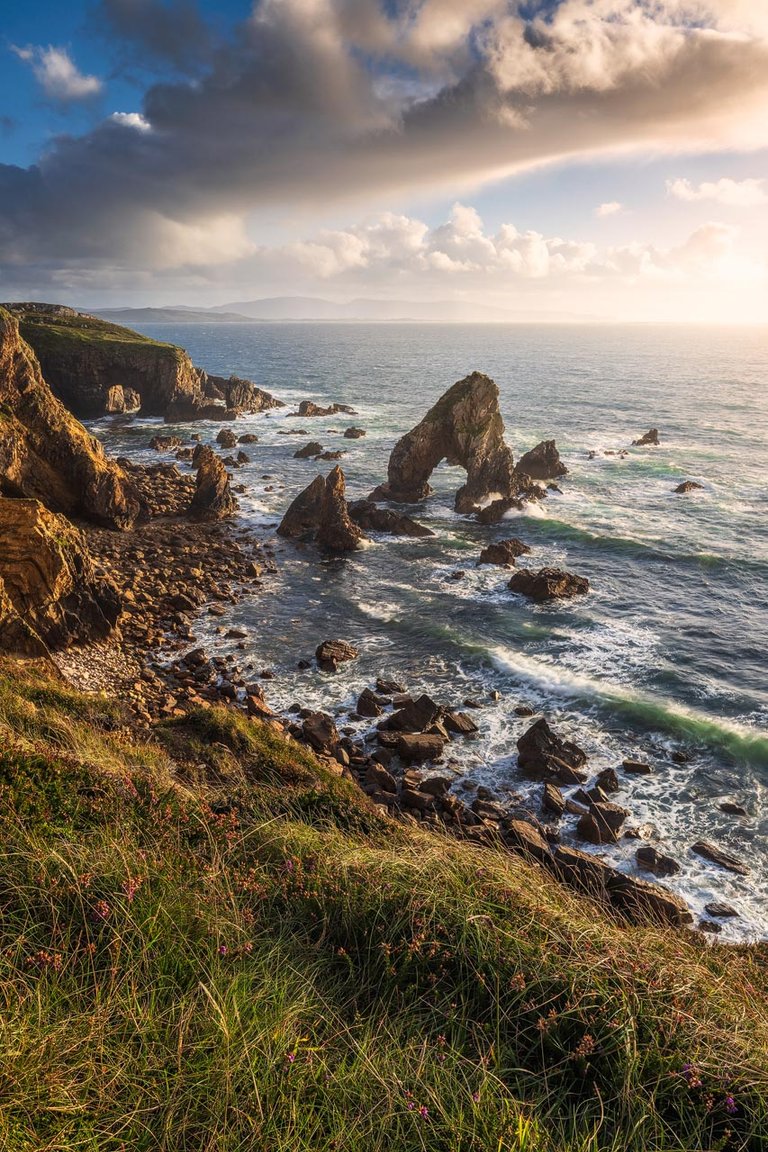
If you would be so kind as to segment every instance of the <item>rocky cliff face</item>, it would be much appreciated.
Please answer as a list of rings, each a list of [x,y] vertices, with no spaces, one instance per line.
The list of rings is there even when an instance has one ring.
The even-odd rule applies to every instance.
[[[111,528],[131,527],[142,511],[142,506],[130,482],[120,468],[108,459],[100,445],[70,414],[47,386],[34,353],[21,337],[17,319],[0,307],[0,494],[39,499],[53,511],[79,516]]]
[[[19,654],[37,657],[48,650],[105,636],[112,630],[120,614],[121,604],[117,589],[110,581],[97,577],[81,533],[63,517],[52,513],[36,500],[0,498],[0,648]]]
[[[176,346],[156,341],[118,325],[59,306],[21,303],[7,306],[19,321],[21,334],[37,355],[44,377],[57,397],[81,420],[140,409],[143,415],[179,420],[218,417],[227,408],[250,412],[283,405],[245,379],[214,377],[195,367],[186,352]]]
[[[467,473],[467,483],[456,493],[455,506],[458,512],[469,513],[493,494],[503,498],[511,498],[518,492],[520,481],[515,471],[512,453],[504,441],[504,426],[499,410],[498,388],[489,377],[477,372],[458,382],[444,394],[415,428],[404,436],[393,449],[388,466],[388,482],[373,493],[371,499],[386,499],[403,503],[417,502],[431,493],[428,481],[435,467],[444,459],[450,464],[463,466]]]

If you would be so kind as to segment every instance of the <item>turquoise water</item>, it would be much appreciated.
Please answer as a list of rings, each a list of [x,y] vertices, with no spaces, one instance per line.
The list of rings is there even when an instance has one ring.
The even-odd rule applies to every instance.
[[[727,926],[726,936],[768,936],[768,686],[765,673],[768,629],[768,333],[753,330],[644,327],[268,325],[146,326],[144,332],[186,347],[195,362],[215,373],[245,375],[291,404],[301,399],[352,404],[360,416],[298,421],[282,412],[241,419],[234,431],[257,431],[261,442],[247,449],[252,462],[236,474],[249,490],[242,500],[243,515],[267,540],[291,498],[324,466],[292,459],[294,450],[314,438],[330,449],[342,448],[350,497],[365,495],[384,478],[391,446],[453,382],[475,369],[491,374],[499,386],[508,441],[518,455],[543,438],[555,437],[569,472],[557,494],[490,529],[453,514],[453,494],[462,481],[462,471],[442,465],[432,478],[436,494],[413,512],[438,534],[428,540],[377,539],[344,560],[322,560],[313,551],[278,542],[280,573],[269,593],[233,609],[232,620],[249,628],[248,659],[277,673],[268,690],[274,704],[325,703],[344,711],[377,674],[393,675],[451,702],[496,691],[500,698],[477,712],[482,739],[450,748],[458,778],[506,792],[527,792],[514,767],[515,741],[526,725],[511,710],[522,701],[540,709],[589,751],[595,772],[628,756],[651,759],[657,771],[649,778],[629,778],[620,798],[659,846],[678,858],[684,870],[670,882],[700,908],[708,899],[729,898],[744,915]],[[534,607],[508,592],[504,570],[474,566],[484,543],[515,534],[532,546],[531,564],[557,563],[590,578],[593,591],[587,598],[554,607]],[[336,678],[295,670],[323,638],[337,635],[360,645],[362,657]],[[690,842],[704,836],[731,850],[754,867],[746,881],[724,873],[689,853]],[[97,426],[111,447],[144,459],[153,421]],[[631,449],[627,459],[603,453],[623,448],[652,425],[660,428],[661,448]],[[626,841],[608,853],[620,867],[631,868],[636,842]],[[717,807],[726,799],[745,804],[749,817],[724,816]],[[366,439],[346,442],[340,434],[351,421],[367,429]],[[687,478],[704,484],[702,491],[679,497],[672,490]],[[212,441],[219,426],[208,424],[195,428]],[[689,752],[689,764],[673,764],[673,750]],[[458,567],[467,573],[459,583],[445,580]],[[281,435],[288,429],[306,429],[306,436]]]

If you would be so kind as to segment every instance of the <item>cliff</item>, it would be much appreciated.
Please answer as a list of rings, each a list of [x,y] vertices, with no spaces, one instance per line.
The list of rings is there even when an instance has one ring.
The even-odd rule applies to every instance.
[[[141,408],[142,415],[184,420],[218,417],[227,407],[250,412],[283,405],[247,380],[211,376],[194,366],[184,349],[152,339],[124,327],[64,307],[37,303],[17,303],[5,306],[18,318],[21,334],[37,355],[46,381],[68,409],[82,420]]]
[[[81,517],[110,528],[130,528],[143,510],[141,503],[125,473],[106,456],[101,446],[53,395],[44,378],[35,354],[21,336],[17,319],[0,307],[0,494],[38,499],[53,511]]]

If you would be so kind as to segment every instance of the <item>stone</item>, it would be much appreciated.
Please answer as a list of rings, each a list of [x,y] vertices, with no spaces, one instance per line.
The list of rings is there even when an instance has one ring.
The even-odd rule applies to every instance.
[[[580,818],[577,827],[577,834],[593,844],[613,843],[617,842],[619,831],[629,814],[627,810],[615,804],[600,802],[592,802],[587,813]]]
[[[483,549],[480,555],[479,563],[503,566],[508,564],[514,566],[517,558],[522,555],[531,551],[529,547],[516,537],[496,542]]]
[[[375,718],[382,715],[383,710],[379,704],[375,694],[370,689],[365,688],[359,697],[355,709],[359,716],[367,718]]]
[[[390,730],[419,733],[424,731],[440,717],[441,713],[440,706],[426,694],[423,694],[414,701],[408,703],[383,721],[378,727]]]
[[[453,734],[466,736],[478,732],[478,726],[466,713],[460,712],[446,712],[443,718],[443,722],[448,732]]]
[[[149,448],[156,451],[171,451],[182,447],[183,441],[180,437],[169,435],[156,435],[149,442]]]
[[[678,485],[674,490],[674,494],[686,494],[695,490],[703,490],[704,485],[693,481],[687,481]]]
[[[387,482],[372,494],[372,499],[385,499],[400,503],[413,503],[424,499],[431,491],[428,481],[434,469],[444,458],[452,465],[459,465],[467,471],[467,482],[456,492],[455,510],[464,513],[473,511],[493,494],[506,498],[516,497],[521,484],[515,471],[512,453],[504,441],[504,427],[499,408],[499,389],[489,377],[476,372],[457,383],[442,396],[418,425],[397,442],[390,456]]]
[[[221,429],[216,437],[216,441],[223,449],[230,449],[235,447],[238,442],[238,438],[231,429]]]
[[[238,505],[230,489],[229,476],[222,461],[210,447],[198,445],[192,460],[197,469],[196,489],[189,508],[190,515],[194,518],[211,520],[223,518],[232,514]]]
[[[319,666],[323,671],[336,672],[341,663],[348,662],[357,658],[359,653],[355,647],[345,641],[337,640],[323,641],[317,648],[315,654]]]
[[[701,840],[691,845],[691,851],[713,863],[733,873],[744,876],[748,875],[750,870],[745,863],[726,851],[708,842]]]
[[[587,761],[587,756],[578,746],[557,736],[544,718],[539,718],[518,740],[518,766],[523,773],[534,778],[554,778],[565,784],[582,783],[588,775],[582,770]]]
[[[313,458],[323,452],[323,448],[322,444],[316,441],[312,441],[294,453],[294,459],[306,459]]]
[[[632,441],[632,446],[658,446],[660,442],[659,437],[658,429],[653,428],[636,440]]]
[[[121,599],[116,586],[110,580],[97,576],[82,533],[64,517],[51,512],[40,502],[33,500],[0,498],[0,647],[17,655],[42,655],[48,650],[102,638],[112,631],[121,613]]]
[[[350,518],[364,531],[376,531],[392,535],[399,535],[417,538],[435,536],[433,531],[404,514],[378,507],[372,500],[357,500],[348,504]]]
[[[684,899],[660,884],[644,881],[613,870],[608,879],[607,889],[612,904],[634,921],[649,921],[653,923],[664,923],[679,927],[687,926],[693,922],[693,917]]]
[[[644,762],[628,759],[622,761],[622,767],[627,774],[642,775],[648,775],[653,774],[653,770],[652,766]]]
[[[610,767],[601,771],[596,777],[597,784],[606,794],[610,794],[620,791],[620,783],[616,771]]]
[[[564,814],[566,804],[564,796],[558,787],[554,784],[550,782],[546,782],[542,796],[542,808],[546,811],[560,818]]]
[[[343,434],[344,438],[349,439],[357,439],[365,437],[367,433],[364,429],[352,426],[346,429]]]
[[[399,756],[406,761],[420,763],[439,758],[444,750],[444,742],[441,736],[412,733],[404,733],[399,736],[397,744],[397,751]]]
[[[589,589],[589,581],[585,578],[569,573],[564,570],[552,567],[545,567],[537,571],[530,569],[519,569],[510,580],[508,586],[510,590],[523,595],[539,603],[555,599],[567,599],[588,593]]]
[[[374,785],[382,791],[394,794],[397,792],[397,784],[394,777],[389,772],[383,764],[372,761],[366,769],[365,780],[367,784]]]
[[[304,737],[315,750],[321,752],[327,752],[335,747],[339,739],[339,733],[331,716],[322,712],[314,712],[302,721],[302,729]]]
[[[656,848],[650,845],[644,845],[636,850],[636,860],[639,867],[658,876],[670,876],[679,873],[681,869],[680,864],[672,858],[659,852]]]
[[[731,918],[740,916],[737,910],[727,903],[719,902],[710,902],[705,905],[704,911],[710,916],[717,918]]]
[[[312,540],[320,547],[335,552],[355,551],[364,537],[363,532],[350,518],[345,497],[345,477],[340,467],[336,465],[325,479],[321,476],[316,477],[311,483],[290,505],[277,530],[278,534],[291,539]]]
[[[554,480],[568,473],[568,469],[562,462],[554,440],[542,441],[519,459],[517,465],[518,473],[524,474],[535,480]]]
[[[517,853],[541,863],[550,864],[552,860],[552,854],[547,839],[528,821],[517,819],[507,821],[504,837],[505,843]]]
[[[398,682],[393,680],[379,677],[376,681],[376,692],[383,696],[392,696],[397,694],[401,694],[405,692],[404,686]]]
[[[258,443],[260,438],[255,434],[251,433],[247,433],[242,435],[238,439],[238,443],[246,445]]]
[[[720,811],[726,814],[742,817],[748,816],[748,811],[744,806],[734,802],[726,801],[719,804],[718,807]]]
[[[596,899],[608,900],[608,883],[614,871],[597,857],[577,849],[561,845],[556,848],[553,854],[554,866],[559,877],[568,885]]]

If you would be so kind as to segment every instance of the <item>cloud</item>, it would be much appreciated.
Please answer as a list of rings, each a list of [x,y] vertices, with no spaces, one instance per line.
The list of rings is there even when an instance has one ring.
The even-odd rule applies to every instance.
[[[595,211],[595,215],[599,218],[605,218],[620,214],[623,210],[623,205],[617,201],[601,203]]]
[[[47,46],[12,47],[16,55],[31,66],[36,79],[50,99],[66,103],[89,98],[101,92],[104,83],[97,77],[80,72],[65,47]]]
[[[550,163],[615,154],[692,151],[768,145],[768,30],[734,0],[560,0],[529,20],[512,0],[405,0],[384,6],[377,0],[262,0],[227,42],[216,42],[190,5],[146,0],[101,0],[102,17],[146,59],[173,56],[181,70],[194,60],[195,76],[166,78],[147,89],[138,112],[109,117],[86,135],[57,138],[30,169],[0,165],[0,271],[26,263],[53,269],[133,269],[137,274],[196,262],[188,237],[199,237],[199,254],[214,261],[223,220],[230,239],[222,248],[220,265],[243,244],[252,216],[263,211],[315,213],[397,204],[412,196],[459,195],[500,177]],[[432,259],[449,266],[475,263],[485,239],[453,221],[450,241]],[[80,76],[67,55],[70,95],[101,84],[95,77]],[[346,263],[355,253],[342,251],[331,259]]]
[[[732,207],[751,207],[765,204],[768,200],[768,193],[765,188],[765,180],[751,178],[738,181],[728,178],[723,178],[715,182],[702,182],[696,187],[688,179],[679,178],[667,182],[667,190],[669,195],[682,201],[691,202],[712,201]]]

